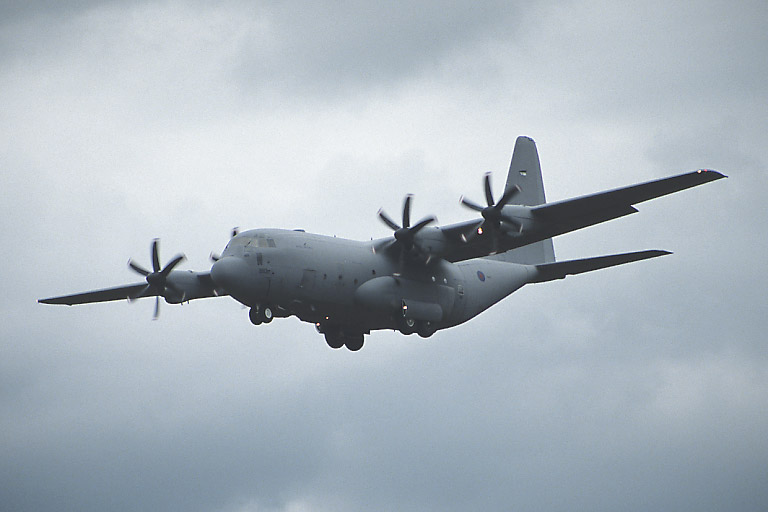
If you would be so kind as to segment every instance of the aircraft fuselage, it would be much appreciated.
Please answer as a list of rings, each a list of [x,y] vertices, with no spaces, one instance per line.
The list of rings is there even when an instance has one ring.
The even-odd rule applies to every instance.
[[[374,242],[362,242],[295,231],[272,229],[258,229],[241,233],[232,239],[212,269],[212,280],[236,300],[254,309],[269,305],[276,316],[295,315],[303,321],[315,323],[323,333],[328,328],[339,328],[349,333],[367,333],[376,329],[396,329],[428,336],[436,330],[453,326],[467,321],[525,284],[535,272],[532,267],[484,259],[476,259],[454,264],[441,259],[431,262],[398,260],[374,253]],[[253,323],[259,323],[259,317],[252,315]]]

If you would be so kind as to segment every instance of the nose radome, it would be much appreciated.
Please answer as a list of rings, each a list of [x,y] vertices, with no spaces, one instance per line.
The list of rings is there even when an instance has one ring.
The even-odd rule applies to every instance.
[[[224,289],[230,294],[238,287],[238,283],[242,283],[246,277],[247,273],[247,264],[240,258],[232,256],[228,256],[220,259],[211,267],[211,276],[216,286]]]

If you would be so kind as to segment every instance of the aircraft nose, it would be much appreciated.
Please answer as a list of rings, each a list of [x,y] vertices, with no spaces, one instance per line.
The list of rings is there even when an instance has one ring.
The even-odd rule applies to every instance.
[[[241,258],[231,256],[224,257],[215,262],[211,269],[211,277],[216,285],[231,294],[238,288],[238,284],[242,283],[247,273],[247,265]]]

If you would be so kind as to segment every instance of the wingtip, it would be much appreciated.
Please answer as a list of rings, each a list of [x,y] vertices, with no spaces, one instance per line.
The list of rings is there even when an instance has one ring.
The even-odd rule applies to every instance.
[[[708,177],[712,179],[717,179],[728,178],[728,176],[716,170],[712,169],[699,169],[695,172],[698,174],[702,174],[707,173]]]

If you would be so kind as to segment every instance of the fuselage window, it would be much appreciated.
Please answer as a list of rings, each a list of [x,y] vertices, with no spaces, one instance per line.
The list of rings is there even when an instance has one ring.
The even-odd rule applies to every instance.
[[[262,265],[263,263],[263,254],[259,252],[260,253],[256,253],[257,265]]]

